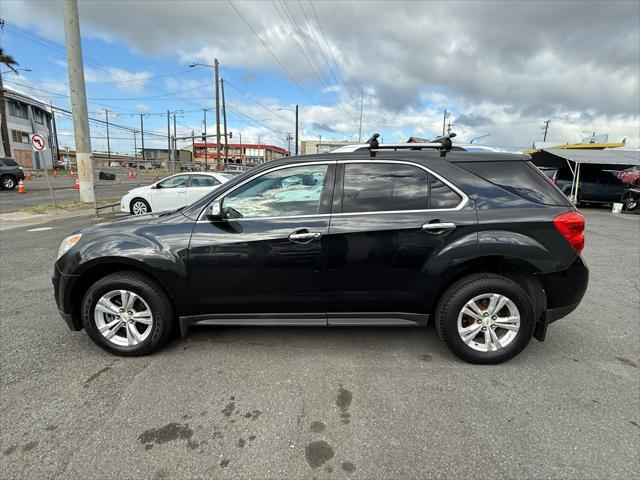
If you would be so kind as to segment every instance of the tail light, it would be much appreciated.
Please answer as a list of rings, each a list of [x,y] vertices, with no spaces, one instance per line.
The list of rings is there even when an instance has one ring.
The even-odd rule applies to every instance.
[[[556,216],[553,221],[556,228],[565,238],[576,252],[579,253],[584,249],[584,237],[583,233],[585,228],[585,220],[583,216],[575,211],[572,211]]]

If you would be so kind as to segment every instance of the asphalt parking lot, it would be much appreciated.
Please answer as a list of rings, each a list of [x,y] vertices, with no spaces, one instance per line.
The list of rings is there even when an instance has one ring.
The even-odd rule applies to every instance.
[[[0,412],[0,470],[2,478],[121,478],[152,479],[230,478],[319,479],[368,478],[576,478],[637,478],[640,473],[640,215],[615,216],[603,209],[587,209],[586,260],[592,273],[586,298],[574,313],[551,326],[545,343],[534,341],[513,361],[494,367],[466,365],[447,351],[432,328],[194,328],[187,340],[174,340],[154,356],[129,359],[114,357],[95,347],[84,332],[71,333],[58,315],[52,295],[51,274],[59,242],[73,230],[99,220],[76,218],[0,232]]]

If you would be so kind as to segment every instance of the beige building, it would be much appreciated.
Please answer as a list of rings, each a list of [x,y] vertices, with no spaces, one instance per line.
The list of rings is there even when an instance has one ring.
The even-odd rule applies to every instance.
[[[328,153],[337,148],[341,146],[347,145],[351,145],[358,142],[346,140],[342,140],[338,141],[334,140],[323,140],[320,138],[312,140],[301,140],[300,151],[301,155],[305,155],[323,153]]]

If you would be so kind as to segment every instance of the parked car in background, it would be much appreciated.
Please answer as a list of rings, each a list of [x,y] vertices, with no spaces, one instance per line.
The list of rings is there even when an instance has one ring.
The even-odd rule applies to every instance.
[[[23,169],[18,164],[15,159],[8,157],[0,157],[0,189],[7,190],[13,190],[21,179],[22,181],[25,177]]]
[[[120,203],[121,211],[130,213],[134,215],[141,215],[153,212],[158,212],[174,210],[197,201],[202,197],[210,193],[222,184],[227,182],[232,177],[223,173],[204,172],[195,174],[179,174],[168,177],[151,185],[133,189],[126,193],[122,198]]]
[[[450,351],[470,363],[492,364],[503,362],[520,353],[532,339],[544,340],[549,324],[573,312],[587,289],[588,270],[580,255],[584,245],[584,219],[562,193],[523,155],[450,151],[444,159],[438,151],[382,151],[372,160],[368,152],[284,158],[265,163],[236,178],[178,212],[132,218],[90,227],[66,238],[61,245],[53,279],[57,306],[71,330],[85,329],[94,342],[109,352],[126,356],[147,354],[161,347],[177,326],[185,336],[190,325],[383,326],[424,326],[431,322]],[[163,193],[205,175],[180,173],[161,182]]]
[[[202,171],[204,170],[204,166],[196,162],[187,162],[183,163],[180,163],[180,170],[183,171]]]
[[[619,172],[618,177],[623,183],[630,185],[636,186],[640,186],[640,166],[635,166]]]
[[[579,182],[576,199],[578,204],[593,203],[604,204],[620,202],[627,185],[610,172],[598,168],[582,165],[580,169]],[[568,197],[570,196],[573,179],[573,174],[567,166],[557,169],[552,180],[563,193]]]

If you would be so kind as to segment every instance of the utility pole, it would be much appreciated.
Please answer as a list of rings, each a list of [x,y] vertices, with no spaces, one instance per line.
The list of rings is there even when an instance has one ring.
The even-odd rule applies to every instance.
[[[56,121],[55,116],[55,112],[51,101],[50,106],[51,104],[52,123],[54,135],[55,145],[56,154],[55,158],[57,164],[60,160],[59,143],[57,129]]]
[[[321,153],[322,145],[322,138],[321,134],[318,135],[319,139],[319,144],[317,149],[317,153]]]
[[[298,150],[299,140],[298,141],[299,135],[299,109],[298,104],[296,104],[295,109],[295,153],[296,157],[298,154]]]
[[[446,121],[449,116],[450,118],[450,114],[445,108],[443,116],[442,137],[443,136],[445,135],[445,131]]]
[[[145,157],[144,136],[144,135],[143,114],[140,114],[141,137],[141,154],[142,160],[143,162]]]
[[[240,131],[239,136],[240,150],[241,160],[241,164],[244,165],[246,160],[245,155],[245,149],[242,143],[242,134]]]
[[[217,57],[214,61],[215,90],[216,123],[216,154],[217,170],[221,171],[222,169],[220,141],[220,112],[219,89],[219,63]]]
[[[191,134],[192,146],[192,162],[195,162],[195,151],[196,153],[195,146],[195,131],[192,130]]]
[[[203,133],[202,138],[204,142],[205,162],[205,171],[208,171],[208,158],[207,133],[207,125],[206,112],[206,108],[204,108],[203,111]]]
[[[168,157],[168,166],[169,172],[172,172],[172,160],[171,139],[170,117],[170,112],[171,111],[167,110],[167,127]]]
[[[134,157],[137,162],[137,132],[135,131],[133,132],[134,140]]]
[[[227,130],[226,107],[225,103],[224,84],[224,79],[221,80],[222,108],[223,121],[224,133],[225,144],[224,163],[228,165],[228,141]]]
[[[109,120],[108,115],[109,111],[105,109],[106,129],[107,145],[107,149],[108,159],[111,160],[110,144],[109,131]]]
[[[542,127],[544,130],[544,135],[543,142],[546,141],[549,125],[549,124],[551,120],[548,120],[544,122],[544,127]]]
[[[174,172],[175,170],[175,164],[176,160],[179,164],[179,156],[177,147],[177,143],[176,122],[176,115],[174,112],[173,117],[173,143],[174,151],[173,149],[174,167]]]
[[[94,178],[91,154],[91,147],[83,63],[77,0],[63,0],[63,11],[67,58],[69,80],[70,96],[73,117],[77,167],[78,178],[80,190],[80,198],[82,202],[95,202]]]
[[[291,146],[292,134],[291,132],[287,132],[286,137],[287,142],[288,140],[288,153],[290,157],[291,155]]]
[[[358,143],[361,143],[362,137],[362,127],[363,107],[363,93],[361,90],[360,114],[359,117],[359,128],[358,139]]]

